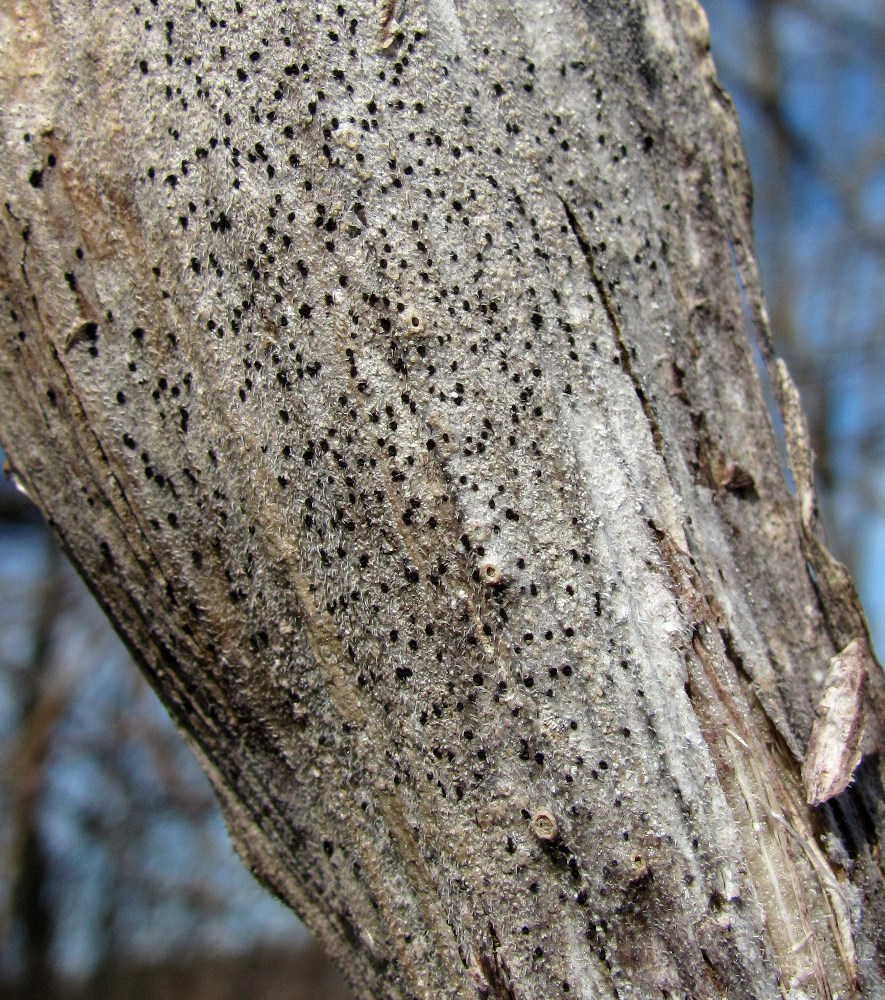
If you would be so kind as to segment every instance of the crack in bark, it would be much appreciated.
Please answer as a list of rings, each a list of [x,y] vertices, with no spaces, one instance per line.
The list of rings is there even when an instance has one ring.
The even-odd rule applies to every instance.
[[[515,1000],[515,994],[511,986],[512,978],[506,962],[500,954],[501,944],[498,934],[491,920],[487,923],[492,944],[491,957],[484,949],[479,948],[479,963],[486,982],[477,984],[479,991],[483,996],[492,997],[496,1000]]]
[[[823,997],[831,997],[827,967],[814,930],[815,897],[807,891],[795,857],[782,835],[785,831],[801,847],[804,858],[819,885],[825,913],[833,928],[833,938],[848,982],[855,981],[857,965],[849,903],[843,895],[831,867],[808,825],[808,812],[798,793],[792,793],[771,760],[771,750],[753,722],[753,713],[740,710],[727,678],[719,675],[716,655],[710,653],[696,624],[691,645],[703,673],[691,677],[685,689],[718,771],[719,781],[742,836],[745,852],[752,871],[756,854],[763,859],[764,881],[756,874],[753,880],[761,897],[778,910],[778,923],[769,923],[769,931],[782,968],[795,965],[799,952],[810,948],[814,978]],[[686,566],[666,532],[650,522],[679,601],[687,604],[696,623],[713,623],[716,619],[703,593],[696,569]],[[802,928],[801,949],[790,932],[792,914],[798,914]],[[757,699],[765,724],[774,736],[781,733],[768,711]],[[723,642],[723,658],[732,665],[734,682],[742,693],[744,685],[738,666],[729,659]],[[783,893],[789,887],[796,907],[789,906]]]
[[[716,704],[697,704],[705,699],[701,690],[695,690],[692,701],[711,749],[724,743],[728,754],[713,753],[724,791],[730,787],[726,767],[733,774],[750,822],[749,831],[732,796],[727,797],[735,818],[747,838],[744,847],[752,867],[752,842],[762,860],[767,886],[756,875],[754,883],[763,900],[769,895],[778,912],[777,924],[768,923],[774,948],[785,951],[780,960],[783,968],[802,950],[809,947],[812,958],[813,973],[822,996],[830,997],[829,979],[814,927],[815,899],[806,890],[793,853],[780,835],[788,832],[801,848],[821,888],[828,918],[833,922],[840,954],[848,981],[852,982],[856,974],[856,961],[847,902],[843,897],[831,868],[819,850],[799,811],[799,803],[779,777],[761,738],[737,704],[721,678],[700,635],[697,631],[691,644],[715,695]],[[720,735],[714,731],[717,708],[724,709],[729,723]],[[798,944],[792,940],[791,926],[793,914],[798,914],[803,934]],[[778,948],[778,939],[785,935],[789,949]],[[791,891],[795,907],[788,902],[784,890]]]
[[[556,194],[563,207],[571,230],[578,244],[587,265],[589,275],[607,315],[618,351],[622,369],[629,378],[648,422],[654,445],[669,472],[669,468],[664,448],[664,439],[655,414],[632,364],[628,347],[625,342],[615,306],[596,269],[590,243],[575,214],[567,202],[561,195]]]
[[[108,505],[120,521],[121,529],[121,536],[126,542],[144,576],[149,579],[153,578],[155,572],[171,589],[171,584],[164,574],[161,561],[151,548],[148,535],[136,509],[130,503],[124,487],[113,467],[103,444],[90,419],[74,382],[69,373],[56,348],[52,346],[51,351],[52,359],[56,362],[66,389],[65,399],[71,399],[76,406],[78,420],[77,425],[85,429],[110,480],[114,485],[123,504],[134,524],[138,525],[140,538],[151,558],[151,564],[138,554],[130,543],[132,534],[122,529],[129,523],[126,518],[122,517],[108,497]],[[170,589],[169,596],[175,602]]]

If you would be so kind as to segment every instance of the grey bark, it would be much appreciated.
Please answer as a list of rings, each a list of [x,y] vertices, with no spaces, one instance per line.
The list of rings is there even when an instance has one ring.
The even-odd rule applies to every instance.
[[[2,446],[205,764],[243,859],[321,937],[362,997],[883,997],[883,795],[877,737],[883,705],[880,670],[870,659],[863,760],[848,790],[812,809],[800,782],[806,746],[832,658],[867,630],[851,584],[819,540],[805,427],[788,374],[774,363],[752,254],[749,186],[732,106],[716,84],[702,11],[688,0],[339,3],[17,0],[2,18]],[[783,414],[796,495],[787,490],[754,352],[759,350]]]

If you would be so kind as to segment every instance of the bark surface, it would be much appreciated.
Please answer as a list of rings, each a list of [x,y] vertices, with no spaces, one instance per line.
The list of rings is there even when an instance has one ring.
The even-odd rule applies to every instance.
[[[773,359],[751,249],[749,185],[732,107],[715,82],[703,12],[689,0],[377,0],[217,0],[11,0],[1,15],[0,398],[3,448],[205,764],[240,852],[259,878],[296,909],[338,959],[361,996],[483,998],[819,998],[885,996],[885,905],[879,849],[885,830],[878,738],[883,682],[873,660],[851,688],[867,718],[862,761],[848,790],[812,808],[801,783],[806,747],[832,659],[867,630],[850,582],[819,541],[805,425],[788,374]],[[765,393],[780,403],[795,490],[787,488]]]

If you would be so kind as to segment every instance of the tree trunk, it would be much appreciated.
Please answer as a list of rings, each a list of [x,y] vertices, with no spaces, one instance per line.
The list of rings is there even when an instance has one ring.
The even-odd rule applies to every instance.
[[[209,771],[238,848],[255,874],[306,919],[366,998],[885,997],[885,898],[879,852],[885,809],[877,744],[883,687],[852,585],[819,541],[804,423],[787,371],[773,359],[751,248],[749,185],[732,107],[715,81],[703,14],[691,0],[568,0],[196,1],[16,0],[2,20],[2,445]],[[779,400],[796,493],[787,490],[765,392]]]

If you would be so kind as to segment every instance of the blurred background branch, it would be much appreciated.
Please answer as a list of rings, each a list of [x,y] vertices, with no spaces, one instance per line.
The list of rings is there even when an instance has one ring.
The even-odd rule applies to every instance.
[[[254,883],[231,853],[219,814],[205,779],[109,627],[54,544],[27,499],[5,480],[0,496],[0,991],[21,1000],[60,997],[240,997],[328,1000],[343,996],[341,985],[293,917]],[[715,57],[722,81],[738,107],[755,186],[757,247],[776,341],[800,388],[813,433],[821,495],[831,546],[849,565],[861,591],[880,652],[885,648],[885,386],[885,21],[885,9],[879,0],[707,0]]]

